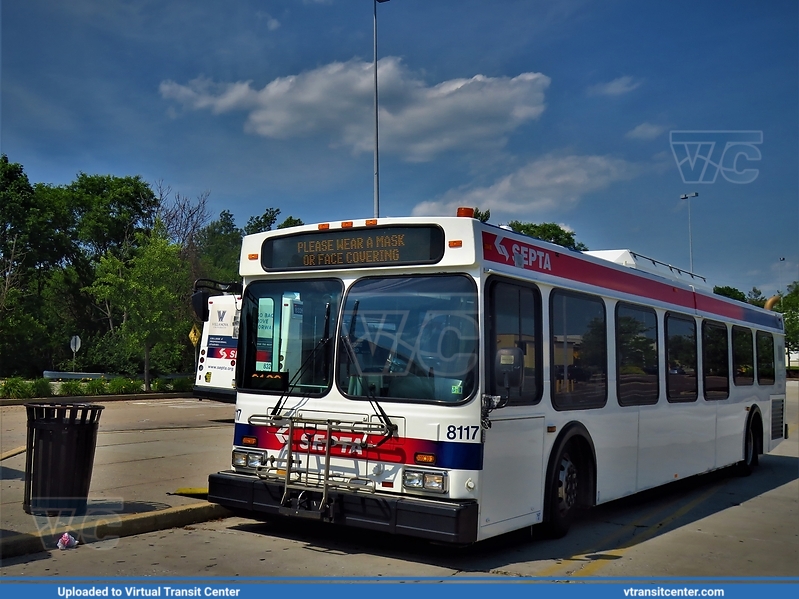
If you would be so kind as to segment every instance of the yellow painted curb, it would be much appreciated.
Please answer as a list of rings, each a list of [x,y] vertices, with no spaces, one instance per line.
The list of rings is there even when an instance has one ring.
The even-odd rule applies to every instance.
[[[0,461],[10,458],[25,452],[26,450],[26,446],[22,446],[9,450],[0,454]]]

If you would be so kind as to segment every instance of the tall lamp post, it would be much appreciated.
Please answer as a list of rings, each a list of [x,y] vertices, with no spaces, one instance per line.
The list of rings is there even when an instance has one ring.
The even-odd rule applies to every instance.
[[[374,152],[374,217],[379,218],[379,161],[378,138],[378,85],[377,62],[377,4],[386,2],[390,0],[373,0],[374,24],[373,34],[374,50],[374,57],[373,61],[374,73],[374,107],[375,125],[374,129],[375,133]]]
[[[688,215],[689,237],[689,250],[690,272],[693,273],[692,243],[691,216],[691,209],[690,198],[694,197],[698,197],[698,192],[694,192],[690,194],[683,194],[680,199],[688,201]]]
[[[779,267],[780,265],[779,274],[779,285],[781,289],[783,279],[783,265],[785,262],[785,257],[779,257]],[[780,289],[780,309],[783,305],[783,299],[784,295],[787,291],[787,289],[784,291]]]

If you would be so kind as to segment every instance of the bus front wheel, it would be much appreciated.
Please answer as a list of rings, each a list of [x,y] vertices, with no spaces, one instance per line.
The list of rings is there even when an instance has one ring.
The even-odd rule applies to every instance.
[[[569,443],[561,449],[556,459],[550,480],[548,484],[549,489],[548,498],[548,519],[545,525],[546,532],[553,538],[559,538],[566,535],[574,518],[579,499],[581,477],[576,447],[573,443]]]

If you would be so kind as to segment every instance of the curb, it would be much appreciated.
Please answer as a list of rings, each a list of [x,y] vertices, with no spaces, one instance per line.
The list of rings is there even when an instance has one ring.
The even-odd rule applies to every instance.
[[[24,405],[30,403],[53,403],[57,404],[66,403],[95,403],[123,401],[166,399],[174,399],[183,398],[200,400],[192,395],[191,392],[182,392],[154,393],[137,393],[118,395],[78,396],[52,396],[48,398],[12,399],[0,399],[0,407]]]
[[[4,559],[30,554],[50,551],[56,548],[57,541],[64,532],[68,532],[79,540],[81,545],[96,542],[113,540],[118,538],[185,526],[216,519],[223,519],[234,515],[231,511],[219,505],[206,502],[198,503],[169,508],[147,513],[118,516],[111,515],[94,521],[85,522],[78,526],[61,526],[51,529],[24,534],[18,534],[0,539],[0,558]]]

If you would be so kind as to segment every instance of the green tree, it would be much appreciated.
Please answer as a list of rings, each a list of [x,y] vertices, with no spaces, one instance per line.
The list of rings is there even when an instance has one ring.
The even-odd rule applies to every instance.
[[[223,209],[218,218],[199,231],[197,238],[197,250],[207,278],[223,281],[230,281],[237,280],[243,231],[236,226],[234,217],[230,211]]]
[[[275,224],[280,213],[280,209],[274,208],[266,208],[263,215],[259,216],[253,216],[249,218],[244,228],[244,232],[248,235],[261,232],[270,231]]]
[[[109,251],[102,257],[98,266],[96,279],[87,291],[99,300],[106,300],[121,308],[124,316],[119,329],[131,348],[138,348],[144,362],[144,381],[146,391],[150,390],[152,350],[160,344],[162,352],[171,346],[180,345],[180,331],[189,329],[187,290],[190,286],[186,264],[180,257],[180,247],[169,242],[162,227],[158,227],[148,236],[139,232],[137,242],[138,248],[130,260],[124,261]]]
[[[780,300],[775,307],[777,311],[782,313],[784,318],[785,336],[785,343],[786,349],[789,353],[789,357],[788,366],[791,366],[790,361],[790,353],[794,353],[799,352],[799,281],[796,281],[788,286],[786,294],[782,296]]]
[[[508,224],[513,231],[520,233],[559,245],[577,251],[585,251],[589,249],[582,243],[576,241],[574,232],[567,230],[555,223],[544,223],[540,224],[532,223],[525,223],[518,221],[510,221]]]
[[[746,301],[750,304],[755,305],[759,307],[764,307],[765,303],[767,299],[758,288],[754,287],[747,293]]]
[[[474,210],[474,218],[478,220],[483,223],[487,223],[490,218],[491,212],[490,214],[490,209],[482,212],[479,208],[475,207]]]
[[[49,302],[54,276],[74,262],[80,252],[76,237],[74,208],[63,193],[50,193],[50,189],[39,185],[32,186],[21,164],[10,162],[5,154],[0,159],[0,290],[1,308],[0,316],[0,374],[33,377],[53,365],[61,340],[57,336],[70,316],[69,311],[58,315]]]
[[[296,218],[292,216],[288,216],[282,223],[278,225],[277,229],[282,229],[296,226],[300,226],[306,224],[300,219]]]
[[[729,286],[714,286],[713,291],[716,294],[733,299],[743,302],[747,301],[746,295],[741,291],[736,288]]]
[[[123,258],[129,247],[136,243],[136,234],[151,230],[160,203],[149,185],[138,176],[119,177],[108,175],[89,175],[80,172],[76,180],[65,188],[71,203],[78,208],[78,237],[91,259],[96,260],[110,252]]]

